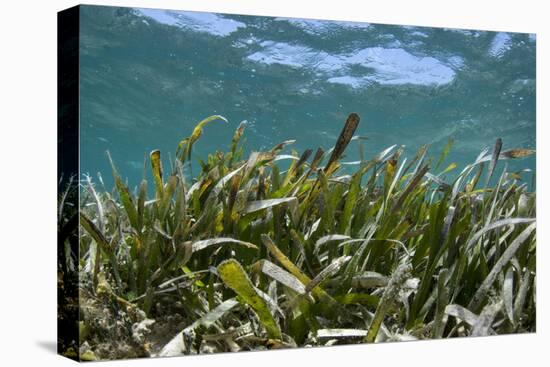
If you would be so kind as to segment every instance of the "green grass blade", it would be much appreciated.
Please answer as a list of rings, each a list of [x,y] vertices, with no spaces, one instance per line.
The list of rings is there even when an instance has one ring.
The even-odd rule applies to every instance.
[[[349,234],[350,230],[352,214],[355,207],[357,203],[357,198],[359,194],[360,190],[361,181],[363,176],[363,170],[360,170],[354,174],[346,197],[344,207],[340,221],[339,232],[342,234]]]
[[[472,328],[471,336],[485,336],[490,335],[491,326],[497,314],[501,310],[502,306],[502,302],[498,302],[498,303],[485,306]]]
[[[437,163],[436,163],[435,167],[436,171],[444,161],[447,156],[449,153],[454,143],[454,139],[450,138],[447,143],[444,147],[440,156]]]
[[[440,269],[437,285],[437,298],[436,311],[433,329],[433,337],[438,339],[443,337],[443,333],[446,325],[445,319],[445,308],[448,302],[448,290],[446,285],[448,273],[448,269]]]
[[[247,248],[258,250],[257,246],[249,242],[239,240],[231,238],[223,237],[219,237],[221,238],[216,238],[204,240],[197,241],[192,243],[192,249],[193,253],[204,249],[213,246],[220,245],[225,243],[232,244],[237,244],[243,246]]]
[[[270,254],[288,271],[298,279],[304,284],[306,285],[310,283],[311,279],[305,274],[293,263],[288,259],[280,249],[276,246],[268,235],[262,234],[261,237],[262,241],[267,248]],[[315,297],[328,304],[333,305],[337,304],[335,300],[319,286],[315,286],[311,291]]]
[[[486,180],[486,185],[487,187],[492,176],[495,168],[501,151],[502,146],[502,142],[501,138],[497,138],[494,146],[488,170],[488,172]]]
[[[161,350],[158,356],[165,357],[175,356],[189,353],[189,346],[187,346],[185,340],[186,340],[185,336],[190,334],[192,331],[200,326],[204,326],[207,329],[220,319],[220,318],[239,304],[234,298],[232,298],[225,301],[199,319],[172,338]]]
[[[108,158],[110,162],[112,168],[113,174],[115,181],[115,185],[119,194],[120,200],[123,206],[128,217],[130,223],[134,228],[138,229],[138,216],[136,207],[134,204],[132,196],[128,188],[124,183],[119,175],[113,162],[109,152],[107,152]]]
[[[326,165],[324,170],[329,176],[335,168],[335,164],[341,156],[345,150],[347,146],[351,140],[360,120],[360,118],[357,114],[353,113],[348,116],[348,117],[337,141],[327,164]]]
[[[155,185],[156,191],[156,195],[157,199],[162,200],[164,191],[163,174],[160,150],[153,150],[150,154],[152,173]]]
[[[394,272],[391,279],[384,292],[376,310],[373,320],[369,326],[368,333],[364,339],[365,342],[370,343],[374,342],[382,324],[383,320],[391,305],[395,302],[401,288],[408,277],[412,269],[410,264],[401,264]]]
[[[521,282],[519,288],[513,307],[514,311],[514,319],[516,326],[520,320],[526,300],[528,292],[531,286],[531,272],[528,270],[526,270],[521,278]]]
[[[474,295],[468,306],[469,309],[474,310],[478,309],[481,305],[494,281],[505,265],[509,262],[520,247],[530,236],[536,227],[536,223],[532,223],[519,234],[507,248],[495,264],[488,275],[482,283]]]
[[[306,293],[306,288],[302,282],[297,278],[293,275],[278,266],[267,260],[261,260],[252,266],[255,271],[259,271],[291,289],[297,293],[302,295]]]
[[[294,201],[297,199],[294,197],[288,197],[290,198],[272,199],[260,200],[256,201],[252,201],[248,202],[244,210],[245,214],[253,213],[254,212],[269,208],[292,201]]]
[[[503,283],[502,292],[502,298],[504,303],[504,307],[509,320],[513,324],[515,324],[513,304],[514,277],[514,271],[513,267],[509,267],[505,275]]]
[[[537,220],[534,218],[507,218],[505,219],[499,220],[489,224],[477,232],[470,238],[465,247],[468,252],[473,246],[482,236],[488,232],[501,227],[511,225],[534,223]]]
[[[80,225],[86,230],[96,243],[101,249],[108,257],[110,261],[115,279],[118,288],[120,288],[122,283],[119,273],[118,268],[118,263],[113,250],[107,240],[103,234],[99,229],[84,213],[80,212]],[[100,259],[96,259],[97,262]]]
[[[281,339],[281,331],[264,300],[258,295],[248,276],[245,272],[240,263],[233,259],[229,259],[218,265],[218,271],[219,275],[225,284],[241,297],[256,313],[266,330],[269,337],[273,339]]]
[[[140,185],[137,207],[137,217],[138,215],[137,221],[138,231],[141,231],[142,228],[144,223],[145,211],[145,202],[147,199],[147,181],[143,179]]]

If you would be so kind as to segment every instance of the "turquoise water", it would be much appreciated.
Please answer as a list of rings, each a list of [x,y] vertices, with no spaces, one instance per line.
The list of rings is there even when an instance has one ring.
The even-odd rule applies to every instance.
[[[133,187],[142,179],[144,156],[154,149],[160,149],[167,166],[169,152],[173,157],[178,141],[189,135],[197,122],[211,114],[221,114],[229,120],[228,124],[216,120],[206,127],[201,138],[193,148],[193,157],[205,159],[208,152],[228,149],[234,131],[242,120],[247,120],[246,145],[248,151],[269,148],[286,139],[297,139],[292,148],[300,152],[308,148],[332,148],[348,114],[356,111],[362,118],[356,134],[367,137],[363,142],[367,158],[394,144],[405,145],[405,156],[411,157],[422,144],[430,144],[429,154],[437,158],[449,138],[456,140],[447,162],[456,162],[459,166],[472,162],[484,147],[493,145],[498,136],[503,139],[503,150],[514,148],[535,148],[535,35],[527,34],[264,17],[143,9],[83,6],[81,14],[80,88],[81,172],[95,176],[101,172],[106,183],[112,182],[105,150],[110,151],[119,170]],[[509,162],[510,170],[535,169],[535,157]],[[348,149],[345,161],[359,160],[359,143],[353,142]],[[531,180],[531,174],[523,174],[527,182]],[[496,174],[505,166],[500,161]]]

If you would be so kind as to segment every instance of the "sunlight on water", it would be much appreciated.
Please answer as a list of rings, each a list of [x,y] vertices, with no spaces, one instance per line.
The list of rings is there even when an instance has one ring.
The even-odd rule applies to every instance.
[[[349,112],[356,112],[363,118],[356,134],[366,137],[363,141],[365,156],[369,157],[394,144],[406,146],[405,154],[411,157],[422,144],[430,144],[431,155],[437,157],[449,139],[456,141],[448,160],[459,165],[473,161],[484,147],[493,145],[498,136],[503,139],[503,148],[535,148],[535,36],[527,34],[383,25],[367,23],[244,16],[151,9],[132,9],[83,7],[81,17],[81,169],[92,174],[111,171],[104,151],[110,150],[121,172],[135,186],[142,177],[144,155],[155,149],[161,149],[168,165],[168,153],[173,154],[180,139],[189,135],[195,124],[206,116],[220,114],[228,118],[230,124],[210,124],[193,150],[194,157],[205,159],[207,153],[228,148],[234,130],[242,120],[247,120],[246,145],[249,150],[268,148],[286,139],[297,139],[292,148],[300,152],[308,148],[331,148]],[[511,169],[535,168],[535,157],[508,163]],[[359,156],[358,141],[350,146],[344,161],[356,161]]]

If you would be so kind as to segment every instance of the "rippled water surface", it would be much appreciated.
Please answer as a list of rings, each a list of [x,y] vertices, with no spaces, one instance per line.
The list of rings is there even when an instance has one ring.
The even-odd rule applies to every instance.
[[[484,147],[493,145],[496,138],[502,137],[504,148],[535,148],[535,35],[528,34],[386,25],[363,23],[231,15],[163,10],[84,6],[81,13],[81,117],[81,171],[95,175],[101,171],[106,181],[111,177],[105,150],[110,151],[120,171],[134,185],[141,181],[144,155],[153,149],[161,149],[168,165],[168,153],[173,154],[178,141],[188,135],[199,120],[213,114],[221,114],[229,120],[228,124],[216,121],[206,127],[201,138],[192,150],[197,160],[218,149],[227,151],[234,130],[243,119],[248,121],[245,137],[248,151],[268,148],[284,140],[297,139],[293,148],[300,152],[307,148],[332,147],[348,113],[357,112],[362,118],[357,134],[368,138],[363,141],[365,156],[369,157],[394,144],[405,145],[405,155],[412,157],[421,144],[429,144],[431,154],[437,157],[450,137],[456,141],[448,159],[461,165],[473,161]],[[535,157],[509,163],[512,169],[535,168]],[[353,161],[359,158],[358,142],[353,142],[344,160]],[[531,175],[523,174],[530,182]]]

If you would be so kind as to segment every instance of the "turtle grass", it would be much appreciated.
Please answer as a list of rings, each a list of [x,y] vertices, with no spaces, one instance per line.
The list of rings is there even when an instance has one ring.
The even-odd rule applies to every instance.
[[[353,168],[343,171],[341,159],[359,123],[359,116],[351,113],[333,149],[299,152],[290,150],[291,141],[282,142],[271,149],[244,156],[241,140],[246,128],[241,123],[228,145],[228,152],[212,152],[201,164],[200,174],[190,181],[185,174],[191,171],[192,147],[202,134],[202,126],[214,120],[228,121],[218,115],[206,118],[177,146],[176,159],[166,170],[162,168],[161,152],[155,149],[149,156],[155,197],[150,197],[146,179],[136,189],[129,189],[112,161],[115,188],[111,192],[87,179],[80,187],[80,357],[86,359],[109,359],[374,342],[534,332],[536,323],[536,221],[535,194],[518,174],[499,169],[497,162],[525,157],[535,152],[527,149],[501,150],[502,140],[483,150],[474,162],[462,168],[453,163],[442,169],[452,145],[451,141],[435,161],[429,158],[427,145],[420,148],[414,157],[405,158],[403,148],[395,145],[370,158],[351,163]],[[451,171],[457,172],[453,181],[443,179]]]

